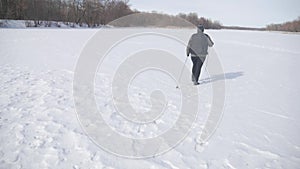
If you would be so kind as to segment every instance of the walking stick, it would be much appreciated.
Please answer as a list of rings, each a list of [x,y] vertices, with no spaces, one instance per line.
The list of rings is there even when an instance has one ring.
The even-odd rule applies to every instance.
[[[188,57],[186,57],[184,64],[182,68],[178,79],[178,83],[176,87],[178,90],[179,86],[180,85],[178,85],[181,79],[183,71],[187,61]]]

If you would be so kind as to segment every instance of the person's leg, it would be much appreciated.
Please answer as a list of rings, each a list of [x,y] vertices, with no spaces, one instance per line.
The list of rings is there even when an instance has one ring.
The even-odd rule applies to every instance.
[[[198,82],[199,76],[200,76],[201,68],[203,64],[202,60],[198,57],[192,57],[193,64],[193,68],[192,70],[194,78],[195,81],[193,82]]]
[[[197,76],[197,81],[198,81],[201,73],[201,69],[203,65],[204,62],[199,58],[198,63]]]
[[[192,72],[192,81],[195,82],[196,80],[195,81],[196,77],[195,79],[196,75],[197,65],[197,57],[191,57],[192,63],[193,61]]]

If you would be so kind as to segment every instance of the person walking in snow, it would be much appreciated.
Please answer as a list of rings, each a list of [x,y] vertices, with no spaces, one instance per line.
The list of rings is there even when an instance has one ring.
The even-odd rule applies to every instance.
[[[208,47],[212,47],[214,44],[210,37],[206,34],[204,32],[204,26],[202,25],[198,25],[197,28],[197,33],[193,34],[190,39],[187,46],[186,51],[187,56],[188,58],[191,53],[191,59],[193,63],[192,72],[192,80],[194,84],[195,85],[199,85],[199,82],[198,82],[201,71],[202,66],[208,54]]]

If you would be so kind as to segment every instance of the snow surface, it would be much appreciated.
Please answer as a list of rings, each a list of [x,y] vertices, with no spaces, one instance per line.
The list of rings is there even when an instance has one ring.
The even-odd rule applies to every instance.
[[[72,88],[74,69],[81,50],[89,39],[98,30],[14,29],[0,29],[0,136],[0,168],[7,169],[21,168],[30,169],[51,168],[96,169],[129,169],[133,168],[144,169],[166,168],[170,169],[235,168],[281,168],[298,169],[300,164],[300,113],[299,99],[300,95],[300,81],[297,74],[300,70],[300,35],[268,32],[222,30],[218,31],[207,31],[215,42],[214,49],[223,64],[225,79],[221,76],[209,77],[205,70],[200,79],[211,79],[199,86],[201,99],[198,108],[202,112],[208,112],[211,106],[211,83],[222,80],[226,80],[226,98],[223,118],[217,130],[208,142],[204,145],[200,144],[199,136],[207,114],[200,115],[187,138],[179,145],[172,150],[162,155],[151,158],[137,160],[122,158],[104,151],[93,143],[83,131],[78,122],[73,101]],[[100,79],[96,85],[96,97],[99,102],[98,106],[107,112],[105,118],[112,128],[125,135],[135,137],[150,137],[160,133],[174,122],[175,118],[164,118],[160,121],[162,125],[136,126],[123,121],[111,107],[106,88],[109,86],[110,73],[99,73]],[[143,111],[149,110],[149,100],[143,100],[148,94],[147,86],[151,88],[159,86],[169,91],[170,97],[177,98],[176,93],[173,89],[176,84],[162,74],[155,83],[148,80],[146,86],[142,83],[134,82],[129,90],[131,102],[136,109]],[[162,29],[162,31],[173,31],[183,35],[187,40],[194,31],[189,29],[171,30]],[[171,112],[177,107],[175,100],[167,105]],[[184,62],[185,57],[183,48],[173,48],[181,55]],[[113,37],[115,29],[107,30]],[[159,45],[166,45],[162,42],[155,41]],[[115,63],[111,61],[107,67]],[[188,66],[192,66],[189,60]]]
[[[0,20],[0,27],[3,28],[26,28],[26,24],[24,20]]]

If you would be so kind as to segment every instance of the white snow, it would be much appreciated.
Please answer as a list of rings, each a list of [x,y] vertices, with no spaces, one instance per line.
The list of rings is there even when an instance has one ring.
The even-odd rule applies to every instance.
[[[3,28],[26,28],[26,25],[24,20],[0,20],[0,27]]]
[[[217,130],[208,142],[204,144],[199,139],[207,114],[200,114],[189,135],[182,143],[172,150],[160,156],[136,160],[119,157],[104,151],[93,143],[80,127],[75,110],[72,87],[75,64],[85,43],[95,34],[97,30],[43,29],[0,29],[0,162],[0,168],[20,168],[31,169],[48,168],[117,169],[146,168],[155,169],[166,168],[170,169],[235,168],[281,168],[298,169],[300,162],[300,113],[299,101],[300,97],[300,81],[297,74],[300,70],[300,36],[295,34],[288,34],[269,32],[220,30],[216,31],[207,31],[215,42],[214,49],[221,61],[224,69],[225,79],[219,76],[209,78],[205,70],[201,76],[206,82],[199,86],[201,99],[199,105],[200,112],[208,112],[211,107],[211,85],[217,81],[226,80],[226,98],[223,118]],[[157,124],[151,124],[140,126],[129,123],[116,113],[108,97],[111,77],[109,73],[109,67],[122,61],[115,57],[107,62],[105,71],[98,74],[99,79],[96,79],[96,97],[99,106],[105,113],[104,118],[111,127],[125,136],[139,138],[156,136],[172,125],[176,119],[176,114],[178,94],[174,89],[176,84],[164,75],[157,76],[154,83],[152,78],[136,77],[144,83],[133,81],[129,90],[129,100],[136,109],[143,112],[149,110],[149,94],[153,88],[161,88],[168,93],[166,97],[175,99],[166,106],[170,113],[157,120]],[[188,29],[161,29],[161,31],[173,31],[187,38],[195,31]],[[169,45],[173,51],[185,59],[184,49],[174,47],[161,41],[155,41],[154,45]],[[117,30],[106,30],[112,37]],[[188,67],[192,66],[189,60]],[[138,42],[132,41],[131,45]]]

